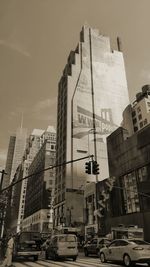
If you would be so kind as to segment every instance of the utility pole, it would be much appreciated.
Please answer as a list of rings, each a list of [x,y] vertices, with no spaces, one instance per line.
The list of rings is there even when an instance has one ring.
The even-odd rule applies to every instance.
[[[0,217],[0,237],[1,237],[3,236],[4,226],[5,208],[6,208],[6,197],[3,193],[0,198],[0,204],[1,208]],[[1,175],[0,186],[0,191],[2,190],[4,175],[7,174],[4,169],[0,171]]]
[[[2,189],[3,181],[5,173],[6,174],[7,174],[4,169],[1,171],[0,170],[1,175],[0,186],[0,192]]]

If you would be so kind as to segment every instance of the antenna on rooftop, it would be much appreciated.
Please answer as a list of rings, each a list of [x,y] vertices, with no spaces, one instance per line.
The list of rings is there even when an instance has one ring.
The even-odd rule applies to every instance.
[[[22,130],[23,126],[23,112],[22,110],[21,119],[21,123],[20,127]]]
[[[119,37],[117,37],[117,41],[118,51],[122,52],[123,48],[122,50],[122,45],[121,38]]]

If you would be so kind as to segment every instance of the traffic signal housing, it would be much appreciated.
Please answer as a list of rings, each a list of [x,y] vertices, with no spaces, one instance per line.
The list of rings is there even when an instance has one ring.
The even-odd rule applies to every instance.
[[[94,175],[98,175],[99,173],[99,163],[98,165],[97,161],[93,161],[92,168],[92,172]]]
[[[91,161],[87,162],[85,164],[85,173],[90,174],[91,174]]]

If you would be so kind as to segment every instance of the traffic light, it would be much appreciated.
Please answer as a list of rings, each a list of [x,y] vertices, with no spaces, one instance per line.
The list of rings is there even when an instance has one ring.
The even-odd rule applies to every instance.
[[[90,162],[86,162],[85,165],[85,173],[90,174],[91,174],[91,162],[89,161]]]
[[[93,161],[92,169],[92,173],[95,175],[99,174],[99,163],[98,165],[97,161]]]

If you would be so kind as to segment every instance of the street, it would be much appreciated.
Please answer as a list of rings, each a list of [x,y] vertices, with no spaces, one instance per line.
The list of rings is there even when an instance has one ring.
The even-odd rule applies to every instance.
[[[56,261],[50,260],[45,260],[44,257],[40,257],[38,261],[36,262],[35,262],[28,260],[20,259],[12,264],[16,267],[43,267],[41,266],[46,267],[50,266],[55,267],[74,267],[72,266],[79,267],[123,267],[123,264],[107,263],[101,263],[100,259],[95,257],[86,257],[81,254],[81,256],[80,254],[75,262],[70,259],[66,260],[60,260]],[[145,264],[137,264],[136,266],[138,267],[143,266],[148,266]]]
[[[62,260],[54,261],[50,260],[40,259],[36,262],[34,262],[29,260],[23,261],[25,260],[18,260],[18,261],[13,263],[14,266],[17,267],[26,267],[24,266],[31,267],[45,267],[49,266],[58,267],[74,267],[72,266],[81,267],[104,267],[108,266],[116,267],[123,266],[118,264],[118,265],[110,263],[105,263],[102,264],[99,258],[93,257],[89,257],[79,256],[75,262],[70,259],[66,260]]]

